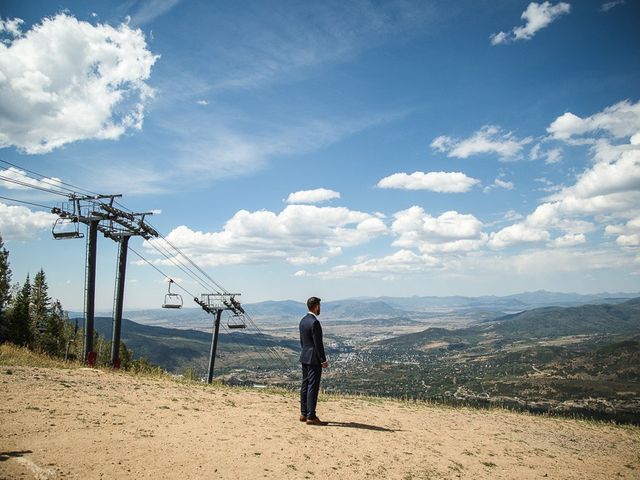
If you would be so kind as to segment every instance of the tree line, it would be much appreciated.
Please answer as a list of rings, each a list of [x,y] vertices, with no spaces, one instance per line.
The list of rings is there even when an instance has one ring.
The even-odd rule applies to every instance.
[[[51,299],[48,294],[48,287],[44,270],[42,269],[36,273],[32,281],[28,273],[24,283],[12,283],[12,273],[9,262],[9,253],[0,234],[0,343],[7,342],[55,357],[63,358],[67,360],[82,360],[83,350],[83,331],[78,326],[78,320],[71,322],[60,301]],[[93,347],[98,354],[98,364],[108,365],[110,361],[110,342],[97,332]],[[145,360],[133,361],[133,352],[121,341],[120,348],[120,367],[127,370],[145,366]]]

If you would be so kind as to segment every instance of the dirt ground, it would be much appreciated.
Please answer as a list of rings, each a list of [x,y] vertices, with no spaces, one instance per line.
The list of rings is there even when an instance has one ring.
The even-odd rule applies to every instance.
[[[457,409],[385,400],[321,396],[317,414],[331,424],[321,427],[300,423],[296,394],[189,384],[85,369],[70,370],[0,366],[0,479],[121,479],[178,479],[336,478],[445,479],[454,478],[527,479],[531,478],[584,479],[640,478],[640,429],[573,420],[542,417],[495,410]]]

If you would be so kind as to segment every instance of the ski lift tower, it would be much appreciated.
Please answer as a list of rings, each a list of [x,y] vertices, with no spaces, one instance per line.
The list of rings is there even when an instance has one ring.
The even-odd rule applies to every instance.
[[[222,312],[226,310],[233,312],[234,316],[244,316],[245,312],[243,308],[234,297],[242,295],[238,293],[218,293],[214,294],[202,294],[200,299],[194,297],[194,301],[201,306],[203,310],[214,315],[215,317],[213,329],[207,379],[207,383],[211,384],[213,379],[213,375],[220,323]],[[236,326],[230,328],[245,328]]]
[[[71,239],[83,237],[78,228],[80,223],[86,224],[88,228],[85,274],[85,316],[83,354],[83,360],[90,365],[95,365],[97,353],[93,351],[95,307],[95,288],[97,237],[98,230],[106,237],[119,243],[119,258],[114,299],[113,333],[112,338],[111,363],[114,368],[119,368],[119,352],[127,253],[129,239],[133,236],[140,236],[147,240],[158,236],[158,232],[144,222],[145,216],[151,213],[132,213],[124,211],[113,206],[115,199],[120,198],[121,194],[88,196],[79,196],[71,194],[68,201],[52,209],[52,213],[57,214],[60,218],[55,222],[52,232],[54,239]]]

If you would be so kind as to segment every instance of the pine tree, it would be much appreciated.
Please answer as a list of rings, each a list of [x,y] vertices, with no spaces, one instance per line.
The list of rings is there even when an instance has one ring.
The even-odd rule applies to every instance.
[[[30,308],[31,286],[29,274],[27,276],[24,284],[15,297],[12,310],[10,314],[9,331],[8,340],[18,345],[25,346],[32,346],[34,338],[29,313]]]
[[[48,296],[48,288],[44,271],[41,269],[35,276],[31,290],[30,301],[30,315],[32,330],[34,333],[34,347],[44,349],[44,337],[48,327],[47,324],[49,320],[51,309],[51,300]]]
[[[65,325],[68,321],[68,316],[64,311],[60,302],[57,299],[47,313],[43,328],[40,332],[39,339],[39,347],[45,352],[51,355],[61,357],[65,355],[66,346]]]
[[[11,298],[11,271],[8,260],[9,253],[4,247],[4,243],[0,234],[0,343],[8,339],[10,327],[10,319],[7,311]]]

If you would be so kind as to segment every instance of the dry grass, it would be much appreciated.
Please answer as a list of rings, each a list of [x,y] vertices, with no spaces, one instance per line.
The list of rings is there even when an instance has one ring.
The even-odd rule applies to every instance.
[[[0,364],[7,366],[24,366],[46,368],[61,368],[66,369],[81,368],[83,365],[78,362],[65,361],[62,359],[33,351],[25,347],[22,347],[7,343],[0,344]]]

